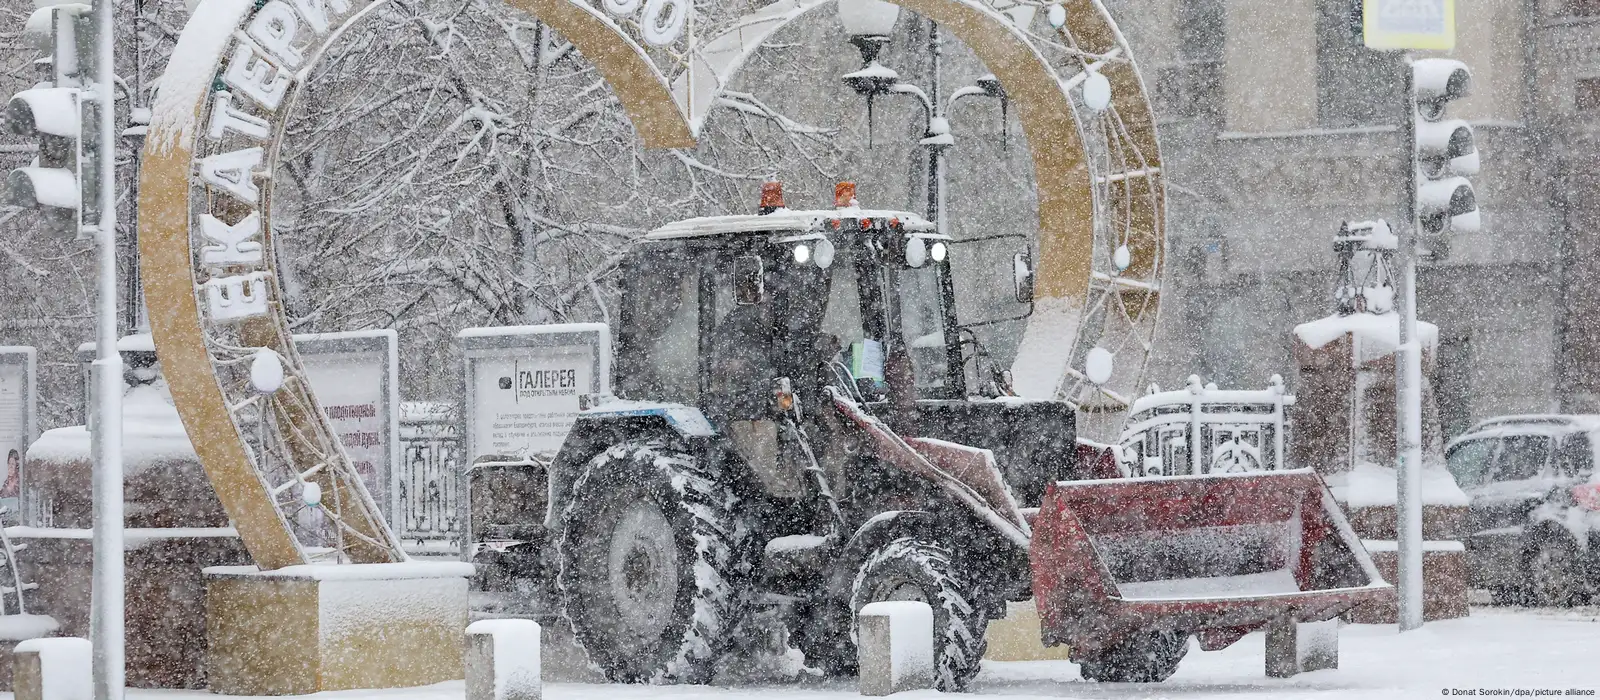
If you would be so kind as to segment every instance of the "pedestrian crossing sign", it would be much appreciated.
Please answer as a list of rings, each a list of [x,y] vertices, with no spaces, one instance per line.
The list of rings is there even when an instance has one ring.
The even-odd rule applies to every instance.
[[[1383,50],[1407,49],[1451,50],[1455,45],[1455,0],[1363,0],[1363,41],[1368,48]]]

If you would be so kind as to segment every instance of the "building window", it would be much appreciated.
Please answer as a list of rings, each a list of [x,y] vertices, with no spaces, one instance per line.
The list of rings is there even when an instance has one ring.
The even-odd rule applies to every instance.
[[[1472,396],[1473,391],[1472,372],[1473,353],[1471,335],[1463,334],[1442,337],[1438,347],[1433,387],[1438,409],[1444,439],[1448,440],[1467,431],[1473,425]]]
[[[1223,0],[1179,0],[1177,8],[1180,38],[1179,52],[1184,61],[1220,61],[1223,55],[1226,32],[1226,18]]]
[[[1158,69],[1155,95],[1156,107],[1162,115],[1179,118],[1214,117],[1220,114],[1222,57],[1226,32],[1224,0],[1177,0],[1177,19],[1179,39],[1177,64]]]
[[[1574,95],[1576,108],[1581,111],[1593,111],[1600,110],[1600,77],[1590,77],[1588,78],[1580,78],[1575,81]]]
[[[1566,15],[1576,17],[1593,17],[1600,16],[1600,0],[1566,0]]]
[[[1326,129],[1397,124],[1404,106],[1402,100],[1404,69],[1399,52],[1374,51],[1365,47],[1362,34],[1362,0],[1321,0],[1317,27],[1318,105],[1319,124]]]

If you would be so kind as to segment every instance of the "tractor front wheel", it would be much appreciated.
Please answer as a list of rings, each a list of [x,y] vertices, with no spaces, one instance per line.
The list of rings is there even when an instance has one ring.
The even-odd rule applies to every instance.
[[[575,484],[561,520],[559,590],[564,615],[591,660],[614,682],[709,683],[717,662],[727,653],[743,608],[741,543],[735,540],[744,529],[735,520],[737,498],[724,482],[693,456],[662,439],[621,443],[593,458]]]
[[[1084,679],[1105,682],[1154,683],[1164,681],[1173,674],[1188,651],[1188,634],[1164,631],[1138,634],[1080,663],[1080,672]]]
[[[868,603],[887,601],[918,601],[928,603],[933,613],[935,680],[937,690],[945,692],[964,692],[979,670],[986,647],[985,635],[988,619],[978,602],[977,592],[956,569],[949,548],[914,538],[899,538],[871,553],[858,571],[852,590],[851,611],[856,614]],[[854,614],[852,614],[851,635],[853,641],[859,641]]]

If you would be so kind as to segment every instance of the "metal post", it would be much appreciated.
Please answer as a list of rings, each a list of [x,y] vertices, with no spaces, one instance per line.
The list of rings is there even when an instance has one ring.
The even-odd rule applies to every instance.
[[[946,234],[947,230],[944,201],[945,172],[943,146],[934,142],[929,144],[928,177],[927,189],[928,201],[927,207],[929,220],[935,224],[937,233]],[[941,85],[942,61],[941,31],[937,23],[929,19],[929,47],[931,60],[928,115],[929,124],[924,134],[932,134],[936,120],[943,118],[943,102]]]
[[[94,225],[98,245],[97,354],[92,369],[97,395],[92,446],[94,462],[93,489],[93,574],[91,624],[93,700],[121,700],[124,693],[124,587],[122,425],[122,361],[117,349],[117,245],[116,234],[113,31],[113,0],[94,0],[93,47],[97,56],[92,98],[97,102],[96,138],[98,142],[99,220]]]
[[[950,258],[936,264],[942,267],[939,282],[940,303],[947,311],[943,315],[947,366],[951,369],[947,398],[958,399],[965,398],[967,391],[965,372],[965,361],[959,336],[960,331],[956,321],[955,296]],[[946,175],[946,145],[931,142],[928,146],[928,218],[935,224],[937,234],[949,235]],[[937,23],[930,20],[929,24],[931,68],[930,75],[928,134],[934,133],[936,120],[947,118],[943,110],[945,106],[942,90],[942,50],[941,31]]]
[[[1410,57],[1403,59],[1406,109],[1401,120],[1405,189],[1404,206],[1407,210],[1401,241],[1396,253],[1400,258],[1402,288],[1396,296],[1400,338],[1395,358],[1396,382],[1396,414],[1398,601],[1399,627],[1402,632],[1423,626],[1422,525],[1422,502],[1420,490],[1421,434],[1421,344],[1417,335],[1416,292],[1417,233],[1420,229],[1416,200],[1418,167],[1415,138],[1416,107]]]

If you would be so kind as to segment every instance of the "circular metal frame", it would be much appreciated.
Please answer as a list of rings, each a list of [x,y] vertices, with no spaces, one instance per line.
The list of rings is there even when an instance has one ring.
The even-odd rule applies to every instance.
[[[312,66],[345,30],[384,0],[201,0],[177,43],[153,111],[141,169],[139,238],[144,290],[157,349],[180,414],[216,492],[259,568],[270,569],[315,561],[382,562],[406,559],[312,393],[293,343],[271,241],[272,181],[286,123]],[[1066,397],[1094,411],[1100,396],[1121,399],[1117,387],[1099,386],[1087,392],[1076,382],[1088,343],[1122,354],[1149,349],[1146,325],[1153,327],[1163,242],[1159,159],[1148,101],[1125,44],[1098,0],[1065,2],[1068,20],[1054,39],[1031,34],[981,0],[893,0],[935,21],[968,45],[999,80],[1019,114],[1034,162],[1040,225],[1036,304],[1014,372],[1027,395]],[[647,148],[691,147],[715,95],[767,36],[824,0],[786,0],[711,28],[711,40],[684,53],[657,46],[680,80],[672,85],[630,31],[579,0],[505,0],[560,31],[607,79]],[[1086,119],[1072,81],[1098,69],[1112,84],[1112,107]],[[283,359],[286,383],[274,393],[258,393],[249,382],[249,364],[264,347]],[[1126,270],[1099,273],[1117,246],[1128,245],[1132,263]],[[307,482],[317,483],[323,496],[318,504],[298,497]]]

